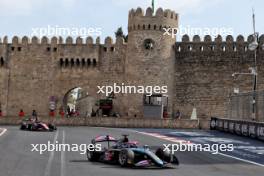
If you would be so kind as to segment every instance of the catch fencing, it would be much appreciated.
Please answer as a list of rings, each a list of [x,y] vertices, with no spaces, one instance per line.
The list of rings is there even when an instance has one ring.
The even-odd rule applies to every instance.
[[[227,110],[226,118],[230,119],[239,120],[250,120],[260,122],[264,122],[264,91],[258,91],[258,92],[238,93],[240,94],[231,95],[229,101],[228,105]]]

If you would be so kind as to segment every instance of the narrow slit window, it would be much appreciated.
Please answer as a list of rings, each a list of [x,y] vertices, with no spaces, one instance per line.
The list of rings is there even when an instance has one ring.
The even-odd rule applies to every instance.
[[[64,63],[63,58],[61,58],[60,61],[60,67],[63,67]]]
[[[97,63],[96,59],[93,59],[93,66],[96,66],[97,64]]]

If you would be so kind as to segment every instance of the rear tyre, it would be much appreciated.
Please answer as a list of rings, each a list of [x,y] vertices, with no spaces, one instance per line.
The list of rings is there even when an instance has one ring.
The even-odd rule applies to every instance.
[[[89,151],[88,148],[86,151],[87,159],[92,162],[97,161],[97,158],[94,152],[93,151]]]
[[[121,150],[119,156],[119,163],[122,167],[126,167],[128,163],[127,164],[128,158],[127,150]]]
[[[21,128],[21,130],[25,130],[26,129],[26,125],[25,124],[21,124],[20,130]]]

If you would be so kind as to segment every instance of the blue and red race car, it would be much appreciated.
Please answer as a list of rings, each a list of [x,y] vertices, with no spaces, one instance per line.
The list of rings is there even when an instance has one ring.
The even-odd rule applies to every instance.
[[[87,148],[87,157],[89,161],[94,162],[98,161],[99,162],[118,164],[124,167],[128,166],[141,167],[147,167],[151,166],[162,167],[167,167],[173,165],[171,164],[179,165],[179,162],[176,156],[167,151],[165,151],[161,148],[159,148],[154,152],[150,150],[148,146],[139,147],[138,142],[134,141],[129,141],[128,135],[123,135],[122,139],[118,140],[113,137],[108,135],[98,136],[90,142],[95,145],[100,143],[102,146],[102,151],[89,151]]]

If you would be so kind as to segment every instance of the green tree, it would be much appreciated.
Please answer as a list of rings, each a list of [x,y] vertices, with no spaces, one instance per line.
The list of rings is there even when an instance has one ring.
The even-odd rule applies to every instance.
[[[128,39],[128,35],[125,35],[123,31],[122,27],[119,27],[115,33],[116,38],[119,37],[123,37],[125,41],[126,43]]]

